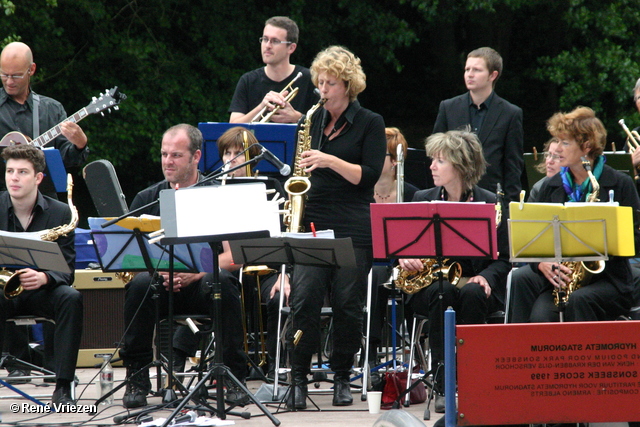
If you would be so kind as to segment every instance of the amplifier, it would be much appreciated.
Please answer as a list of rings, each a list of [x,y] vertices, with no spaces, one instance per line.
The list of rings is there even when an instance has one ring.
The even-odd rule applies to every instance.
[[[124,331],[123,309],[124,305],[124,285],[123,281],[115,277],[115,273],[106,273],[99,270],[75,270],[75,276],[74,287],[82,293],[84,307],[83,330],[80,349],[78,357],[77,367],[91,367],[101,362],[102,358],[95,358],[94,354],[105,353],[112,353],[120,340]]]

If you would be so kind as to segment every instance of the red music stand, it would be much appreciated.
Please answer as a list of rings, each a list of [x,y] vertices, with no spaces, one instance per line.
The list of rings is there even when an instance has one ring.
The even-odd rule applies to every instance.
[[[371,204],[371,217],[374,259],[406,258],[436,258],[438,264],[442,265],[445,258],[462,258],[497,259],[497,237],[494,204],[445,202],[400,203]],[[399,394],[394,404],[395,408],[399,407],[399,403],[420,381],[416,381]],[[444,293],[443,276],[439,273],[439,299],[441,311],[444,317],[443,297]],[[424,374],[421,380],[426,386],[431,388],[430,400],[433,396],[434,384],[429,384],[426,379],[434,370]],[[455,389],[455,381],[451,390]]]

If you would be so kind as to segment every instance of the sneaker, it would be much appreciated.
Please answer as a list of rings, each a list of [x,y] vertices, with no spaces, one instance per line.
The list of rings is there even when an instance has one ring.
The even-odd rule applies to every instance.
[[[237,384],[229,382],[227,383],[225,401],[231,405],[240,406],[246,406],[250,400],[248,394],[241,388]]]
[[[13,385],[24,384],[31,382],[31,378],[21,378],[23,377],[32,375],[30,370],[16,369],[9,372],[6,382]]]

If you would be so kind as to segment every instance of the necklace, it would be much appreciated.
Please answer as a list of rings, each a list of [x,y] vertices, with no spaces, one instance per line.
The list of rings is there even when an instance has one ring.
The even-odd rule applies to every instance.
[[[390,198],[393,194],[391,193],[385,196],[380,195],[377,191],[374,191],[375,195],[380,199],[383,201],[384,201]]]

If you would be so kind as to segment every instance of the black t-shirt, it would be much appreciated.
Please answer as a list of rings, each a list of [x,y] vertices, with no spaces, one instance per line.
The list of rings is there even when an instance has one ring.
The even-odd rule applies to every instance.
[[[280,92],[301,72],[302,76],[292,84],[293,88],[298,88],[298,92],[296,96],[290,103],[295,110],[304,114],[319,100],[318,96],[314,94],[315,87],[313,86],[309,69],[296,65],[292,74],[280,82],[275,82],[267,77],[264,67],[245,73],[238,82],[228,112],[247,114],[261,102],[266,94],[271,91]]]

